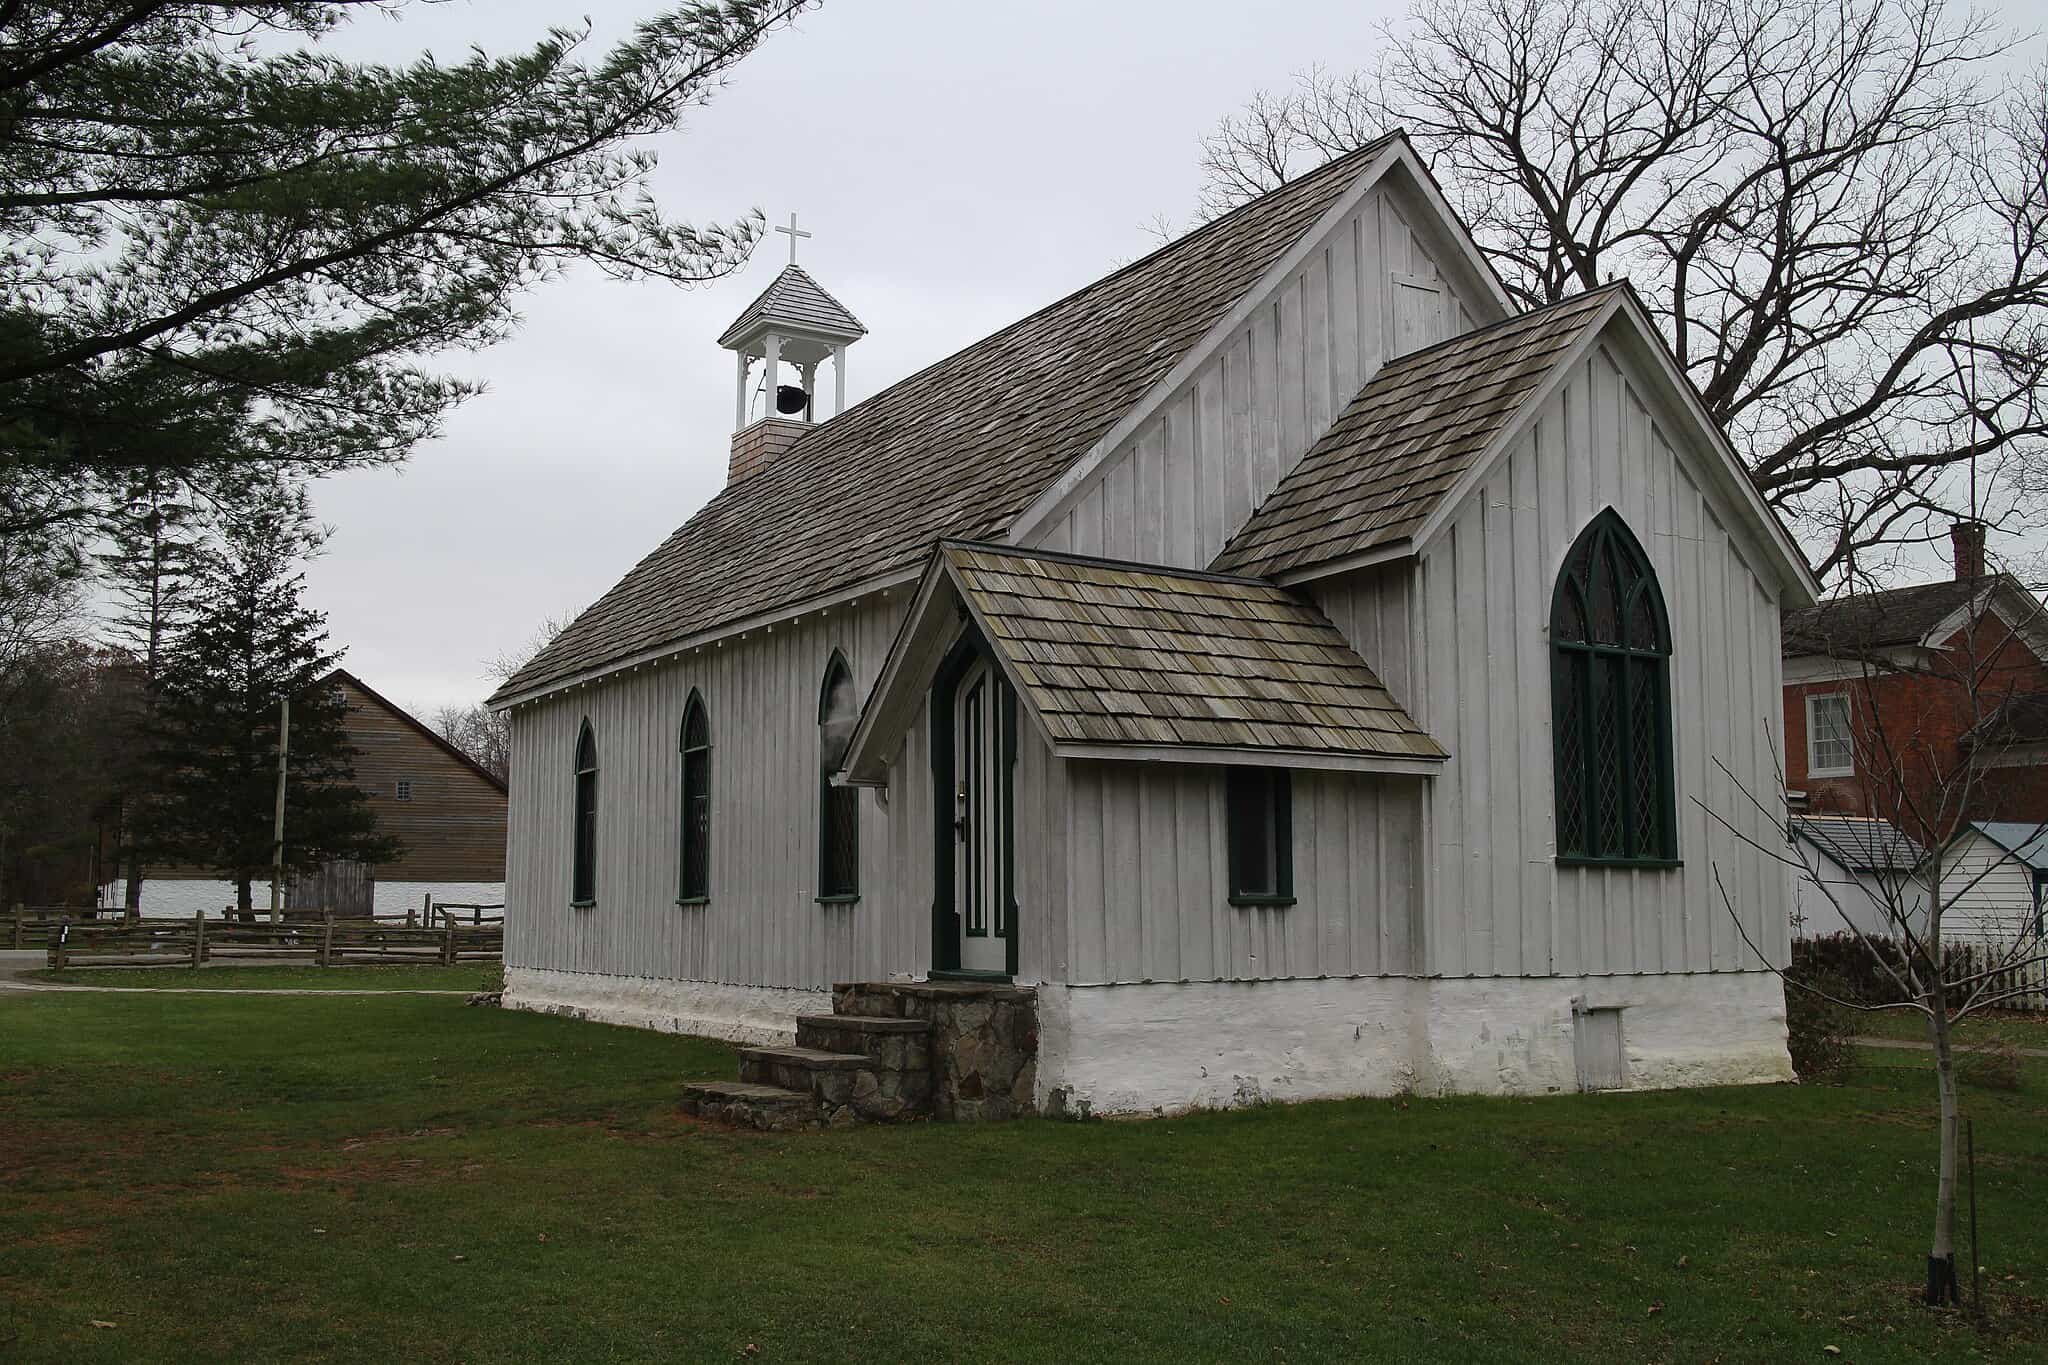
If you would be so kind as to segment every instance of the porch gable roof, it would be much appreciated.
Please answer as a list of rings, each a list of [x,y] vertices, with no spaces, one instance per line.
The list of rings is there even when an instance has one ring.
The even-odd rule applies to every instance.
[[[1264,580],[960,541],[941,541],[849,748],[846,781],[877,784],[940,659],[958,636],[962,614],[977,627],[1044,738],[1061,757],[1248,764],[1409,773],[1431,773],[1448,753],[1411,718],[1332,623],[1309,600]]]

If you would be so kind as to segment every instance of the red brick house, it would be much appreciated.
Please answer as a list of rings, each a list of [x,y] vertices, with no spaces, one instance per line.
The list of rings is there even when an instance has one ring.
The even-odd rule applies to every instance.
[[[1954,579],[1881,592],[1844,596],[1784,615],[1782,626],[1786,787],[1793,807],[1817,815],[1858,815],[1887,819],[1921,840],[1948,836],[1963,820],[2048,821],[2048,625],[2040,600],[2009,574],[1985,572],[1982,524],[1958,523],[1952,531],[1957,573]],[[1952,779],[1972,745],[1989,746],[1981,781],[1965,799]]]

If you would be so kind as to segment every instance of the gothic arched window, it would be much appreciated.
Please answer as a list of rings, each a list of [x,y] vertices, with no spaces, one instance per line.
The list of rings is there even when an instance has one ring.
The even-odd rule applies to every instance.
[[[700,694],[693,689],[686,702],[680,740],[682,771],[680,814],[680,874],[678,900],[686,902],[705,901],[709,896],[709,849],[711,745],[707,712]]]
[[[860,712],[851,673],[843,657],[835,651],[828,663],[820,695],[818,716],[820,761],[819,790],[819,899],[846,900],[859,895],[859,790],[834,784],[832,777],[841,767]]]
[[[1594,517],[1570,549],[1555,588],[1551,620],[1557,857],[1566,863],[1667,864],[1677,859],[1669,689],[1670,629],[1662,596],[1650,561],[1622,519],[1611,508]]]
[[[575,747],[573,842],[572,904],[580,907],[594,905],[596,875],[598,763],[592,726],[586,717],[582,724]]]

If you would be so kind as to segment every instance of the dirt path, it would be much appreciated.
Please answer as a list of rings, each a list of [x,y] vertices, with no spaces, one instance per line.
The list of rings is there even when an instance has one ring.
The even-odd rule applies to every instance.
[[[1852,1039],[1855,1044],[1875,1048],[1932,1052],[1932,1044],[1913,1040],[1864,1036],[1859,1036]],[[2021,1056],[2032,1058],[2048,1058],[2048,1048],[2019,1047],[2014,1050]],[[1984,1044],[1956,1044],[1953,1049],[1957,1054],[1984,1050]]]
[[[9,950],[0,950],[0,992],[36,992],[67,993],[88,992],[163,995],[193,994],[231,996],[363,996],[410,995],[467,996],[475,992],[457,989],[423,988],[388,989],[277,987],[269,988],[118,986],[70,984],[31,980],[29,974],[47,968],[47,954],[42,950]],[[238,958],[232,966],[302,965],[301,960],[283,959]],[[176,968],[137,968],[152,971],[180,970]]]

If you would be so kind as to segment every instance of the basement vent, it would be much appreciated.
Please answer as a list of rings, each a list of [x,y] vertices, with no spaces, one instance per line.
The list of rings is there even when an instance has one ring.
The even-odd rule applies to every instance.
[[[1574,1003],[1575,1051],[1579,1085],[1582,1091],[1625,1089],[1628,1084],[1627,1064],[1623,1043],[1621,1007],[1594,1008],[1577,999]]]

